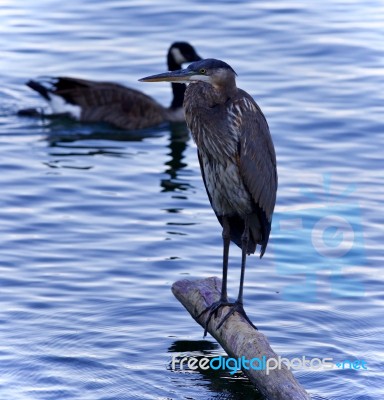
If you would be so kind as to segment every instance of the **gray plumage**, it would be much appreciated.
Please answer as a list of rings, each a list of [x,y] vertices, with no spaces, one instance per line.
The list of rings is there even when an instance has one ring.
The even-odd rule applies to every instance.
[[[164,122],[176,122],[185,120],[182,106],[185,89],[185,85],[172,84],[173,94],[172,104],[168,107],[163,106],[151,97],[139,91],[116,83],[95,81],[69,77],[54,77],[36,81],[32,80],[26,83],[31,88],[36,91],[49,102],[54,114],[66,114],[80,121],[87,122],[105,122],[126,130],[133,130],[151,127]],[[191,45],[185,42],[175,42],[170,46],[167,57],[168,66],[169,70],[178,70],[182,63],[196,61],[201,59]]]
[[[226,64],[223,69],[220,63],[220,77],[215,77],[215,85],[202,81],[190,84],[186,90],[184,103],[187,124],[197,145],[200,165],[203,178],[212,207],[221,223],[223,215],[230,218],[231,240],[241,247],[241,236],[244,230],[244,219],[247,215],[250,220],[249,228],[251,233],[248,244],[247,253],[254,253],[257,244],[261,245],[261,257],[266,250],[271,228],[272,215],[276,200],[277,180],[275,151],[267,122],[261,110],[252,97],[243,90],[236,87],[235,72]],[[199,70],[199,63],[193,63],[193,67]],[[207,71],[213,67],[208,64]]]
[[[246,255],[255,252],[257,245],[260,245],[260,258],[265,253],[270,234],[273,210],[275,206],[277,186],[276,156],[267,121],[260,108],[249,94],[236,86],[236,72],[222,60],[208,59],[192,63],[187,69],[151,76],[140,80],[145,81],[189,82],[184,99],[186,121],[197,147],[202,176],[211,205],[223,229],[223,280],[220,300],[206,309],[209,313],[206,323],[205,334],[211,317],[224,305],[232,308],[219,323],[218,329],[234,311],[239,311],[253,325],[243,310],[243,288],[246,259]],[[242,248],[242,257],[239,293],[236,302],[229,302],[227,295],[227,281],[228,257],[230,240]]]

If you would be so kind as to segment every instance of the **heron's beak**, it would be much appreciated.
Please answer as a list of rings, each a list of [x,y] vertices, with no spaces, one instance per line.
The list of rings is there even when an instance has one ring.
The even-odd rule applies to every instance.
[[[181,69],[183,70],[172,71],[155,75],[154,75],[139,79],[139,81],[144,82],[169,82],[182,83],[186,83],[190,82],[192,76],[196,74],[192,71],[187,69]]]

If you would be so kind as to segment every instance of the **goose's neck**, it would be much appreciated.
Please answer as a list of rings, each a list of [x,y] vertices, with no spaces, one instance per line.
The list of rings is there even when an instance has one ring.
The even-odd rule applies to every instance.
[[[172,102],[169,108],[172,112],[173,111],[183,107],[184,94],[186,89],[186,85],[184,84],[176,83],[172,83],[171,86],[172,86],[173,98]],[[182,67],[180,64],[176,62],[172,54],[170,53],[169,53],[167,58],[168,68],[169,71],[175,71],[181,69]]]
[[[172,122],[184,122],[185,120],[184,107],[183,109],[184,94],[186,90],[186,85],[184,84],[172,83],[173,99],[171,104],[167,111],[168,116],[168,120]]]
[[[184,99],[184,95],[186,90],[186,86],[185,84],[175,83],[170,84],[172,85],[173,99],[171,104],[170,109],[173,110],[180,108],[182,108]]]

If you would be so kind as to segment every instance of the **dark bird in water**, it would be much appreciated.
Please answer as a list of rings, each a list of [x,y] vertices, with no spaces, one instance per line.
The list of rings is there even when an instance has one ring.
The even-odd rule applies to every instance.
[[[38,92],[50,105],[54,114],[65,114],[79,121],[88,122],[105,122],[126,130],[133,130],[147,128],[165,122],[174,122],[185,121],[183,107],[183,102],[186,85],[172,84],[173,98],[170,107],[165,107],[149,96],[137,90],[115,83],[94,81],[68,77],[51,77],[38,81],[30,80],[26,85]],[[181,64],[201,60],[201,58],[190,44],[185,42],[175,42],[170,46],[167,57],[168,67],[170,71],[181,69]]]
[[[230,310],[221,320],[218,329],[233,312],[238,311],[254,326],[245,313],[243,307],[243,290],[246,256],[256,251],[256,246],[260,245],[260,259],[266,250],[271,228],[272,216],[276,200],[277,182],[276,159],[275,151],[267,122],[260,108],[249,94],[236,86],[236,73],[227,63],[213,58],[191,63],[188,68],[147,77],[140,80],[148,82],[166,81],[171,82],[191,83],[186,89],[184,102],[186,121],[197,147],[202,176],[211,205],[223,229],[223,274],[221,296],[219,300],[206,309],[203,313],[209,311],[204,334],[206,335],[209,322],[213,315],[217,316],[218,310],[224,306],[230,306]],[[229,302],[227,295],[227,283],[228,257],[230,240],[242,249],[240,284],[238,296],[236,302]]]

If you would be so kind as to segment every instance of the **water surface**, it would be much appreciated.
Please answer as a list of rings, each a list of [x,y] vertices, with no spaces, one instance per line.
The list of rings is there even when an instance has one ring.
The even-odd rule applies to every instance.
[[[295,375],[315,399],[369,400],[384,397],[382,334],[384,301],[382,273],[383,209],[383,45],[384,7],[380,1],[262,2],[142,1],[83,2],[42,0],[21,4],[3,0],[0,9],[0,45],[2,49],[2,85],[0,89],[0,184],[2,189],[0,213],[0,398],[17,400],[86,399],[262,399],[242,375],[219,371],[171,371],[171,358],[178,354],[213,357],[225,353],[212,338],[202,339],[202,331],[171,295],[170,284],[185,277],[201,278],[221,274],[221,231],[209,204],[202,183],[195,148],[184,125],[164,126],[140,132],[123,132],[104,125],[83,125],[62,119],[23,118],[15,114],[20,108],[45,106],[43,101],[23,84],[38,75],[65,75],[119,82],[149,93],[165,105],[171,102],[168,84],[142,84],[138,78],[166,70],[165,53],[174,40],[189,40],[201,55],[225,60],[238,72],[238,85],[253,95],[267,116],[277,152],[279,187],[272,234],[267,252],[261,262],[255,255],[248,260],[244,301],[248,315],[267,336],[276,352],[286,357],[333,358],[335,362],[365,360],[368,370],[296,371]],[[240,258],[240,249],[231,247],[229,290],[233,297],[237,293]]]

